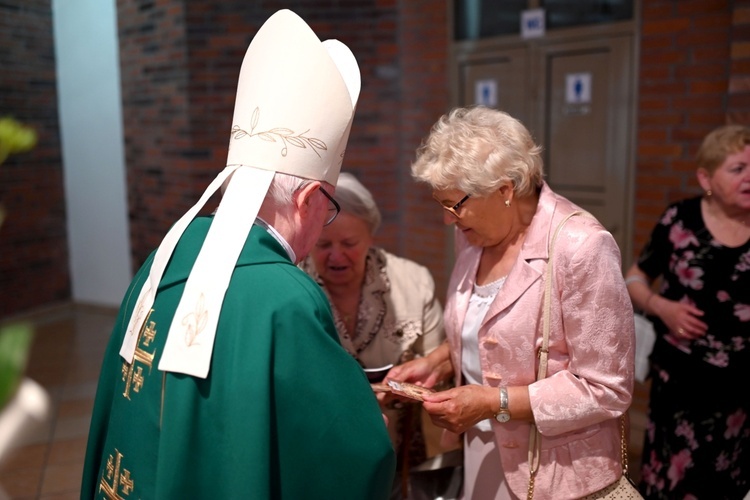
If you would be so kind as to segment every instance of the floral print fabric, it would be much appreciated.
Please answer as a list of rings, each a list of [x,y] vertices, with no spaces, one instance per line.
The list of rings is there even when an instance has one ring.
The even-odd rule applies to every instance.
[[[750,380],[750,242],[734,248],[725,246],[713,238],[703,222],[700,197],[672,204],[661,217],[638,261],[639,268],[654,279],[661,277],[660,294],[669,299],[692,304],[705,313],[701,319],[709,326],[705,336],[692,341],[678,340],[657,317],[652,318],[658,337],[652,355],[649,419],[644,444],[640,490],[646,499],[742,499],[750,488],[750,392],[746,385]]]

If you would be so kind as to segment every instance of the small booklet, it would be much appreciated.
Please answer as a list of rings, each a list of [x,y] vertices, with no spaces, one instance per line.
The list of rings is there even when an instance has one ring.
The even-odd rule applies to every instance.
[[[423,395],[434,392],[432,389],[430,389],[410,383],[392,380],[388,380],[387,382],[383,383],[372,384],[372,387],[375,392],[390,392],[393,394],[418,401],[423,401]]]

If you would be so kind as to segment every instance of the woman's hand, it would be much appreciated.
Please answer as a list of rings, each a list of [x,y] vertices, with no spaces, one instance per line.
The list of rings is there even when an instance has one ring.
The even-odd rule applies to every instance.
[[[386,375],[385,380],[394,380],[413,383],[430,388],[434,386],[437,381],[434,367],[427,357],[422,358],[417,358],[400,365],[394,366]]]
[[[433,422],[438,426],[458,434],[462,433],[480,421],[492,417],[499,406],[497,392],[497,388],[478,385],[467,385],[434,393],[424,396],[423,408],[427,411]]]
[[[651,299],[652,311],[665,323],[672,333],[679,339],[685,339],[692,340],[704,336],[707,330],[707,324],[698,319],[704,315],[703,311],[690,304],[676,301],[673,301],[660,296],[656,296]]]
[[[704,336],[708,328],[706,323],[698,319],[704,315],[703,311],[690,304],[667,299],[654,292],[651,287],[651,278],[634,263],[626,274],[626,283],[630,297],[635,306],[648,314],[656,315],[664,322],[676,338],[691,340]]]
[[[431,388],[436,384],[436,378],[434,368],[426,358],[417,358],[402,364],[391,368],[384,378],[384,384],[389,380],[408,382]],[[413,403],[414,401],[408,399],[388,392],[376,392],[376,397],[382,408],[392,405],[394,402]]]
[[[449,379],[453,374],[453,368],[450,359],[450,352],[449,345],[446,341],[434,350],[426,357],[417,358],[392,368],[386,375],[385,380],[394,380],[404,382],[409,382],[429,388],[433,387],[440,382]]]

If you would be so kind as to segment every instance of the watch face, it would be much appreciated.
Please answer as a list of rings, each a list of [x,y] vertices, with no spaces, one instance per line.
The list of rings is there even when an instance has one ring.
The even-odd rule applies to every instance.
[[[509,421],[510,419],[510,414],[507,412],[501,412],[494,416],[496,420],[501,423],[505,423]]]

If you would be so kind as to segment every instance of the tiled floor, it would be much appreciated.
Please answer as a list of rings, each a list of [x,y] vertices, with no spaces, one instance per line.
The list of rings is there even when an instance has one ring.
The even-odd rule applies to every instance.
[[[46,423],[37,426],[9,456],[0,462],[0,500],[10,499],[19,500],[33,499],[56,500],[79,499],[80,483],[88,428],[102,357],[117,311],[81,306],[65,306],[46,310],[29,318],[36,332],[27,370],[27,376],[45,388],[52,400],[50,417]],[[638,384],[631,415],[630,460],[631,475],[637,479],[645,418],[647,388]]]
[[[28,318],[34,329],[34,340],[27,368],[26,375],[46,389],[51,401],[50,418],[43,424],[38,425],[26,433],[21,445],[0,463],[0,498],[21,499],[78,499],[88,429],[102,356],[115,318],[116,311],[96,308],[65,306],[47,310]]]

